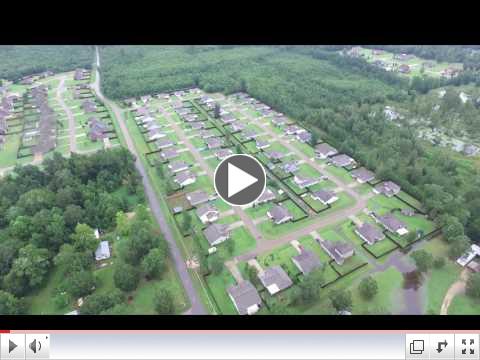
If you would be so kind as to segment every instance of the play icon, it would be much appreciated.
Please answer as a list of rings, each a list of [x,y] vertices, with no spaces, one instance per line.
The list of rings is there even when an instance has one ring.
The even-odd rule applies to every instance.
[[[14,341],[9,340],[9,353],[10,353],[18,347],[18,345],[13,342]]]
[[[266,175],[263,166],[252,156],[244,154],[236,154],[225,159],[216,167],[214,178],[214,184],[217,194],[225,201],[231,205],[248,205],[254,201],[264,192],[266,183]]]

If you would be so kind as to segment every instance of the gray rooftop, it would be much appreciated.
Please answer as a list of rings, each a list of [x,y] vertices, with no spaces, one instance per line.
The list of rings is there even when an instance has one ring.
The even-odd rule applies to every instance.
[[[368,243],[372,244],[385,238],[385,235],[375,226],[369,223],[365,223],[360,226],[356,226],[356,230]]]
[[[199,190],[188,193],[187,196],[186,194],[187,199],[190,203],[193,206],[206,202],[209,200],[209,196],[206,192]]]
[[[288,287],[292,286],[293,282],[285,271],[281,266],[277,265],[268,268],[261,272],[259,272],[258,277],[264,287],[269,288],[271,287],[276,288],[277,291],[272,291],[274,292],[281,291],[288,288]]]
[[[204,234],[210,244],[214,244],[216,242],[221,238],[225,236],[228,236],[228,225],[224,224],[210,224],[203,232]]]
[[[351,173],[352,177],[358,179],[363,182],[367,182],[371,181],[375,179],[375,174],[364,167],[361,167],[361,168],[353,170]]]
[[[331,158],[332,162],[335,166],[341,167],[345,167],[353,163],[354,161],[354,159],[349,156],[345,154],[341,154]]]
[[[312,193],[312,197],[314,197],[320,199],[320,201],[325,202],[327,202],[337,195],[336,194],[334,191],[323,189],[321,189]]]
[[[262,301],[257,291],[253,285],[248,281],[243,281],[237,285],[233,285],[229,287],[227,291],[231,297],[234,302],[237,309],[240,315],[248,314],[248,308],[255,305],[261,305]]]
[[[275,205],[268,211],[273,220],[276,222],[280,221],[288,217],[292,217],[292,216],[288,210],[282,206],[278,205]]]
[[[292,260],[299,269],[303,274],[307,274],[311,272],[316,269],[321,267],[321,263],[319,259],[315,253],[311,251],[306,249],[302,249],[302,252],[298,255],[292,257]]]
[[[323,156],[332,156],[337,154],[339,152],[335,148],[326,143],[322,143],[315,146],[315,149],[316,153],[320,154]]]
[[[389,231],[394,232],[398,231],[399,229],[406,228],[406,225],[392,214],[388,213],[382,216],[377,216],[378,221],[388,229]]]

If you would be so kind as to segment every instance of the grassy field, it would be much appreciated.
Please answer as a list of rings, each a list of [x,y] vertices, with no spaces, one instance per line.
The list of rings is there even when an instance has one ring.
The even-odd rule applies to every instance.
[[[448,259],[448,246],[445,241],[438,237],[426,243],[423,248],[433,255],[435,257],[443,257],[446,261],[446,265],[440,269],[432,269],[428,274],[424,280],[427,293],[427,297],[425,303],[425,313],[430,314],[439,314],[444,297],[448,289],[459,277],[462,268],[454,262]],[[453,313],[450,311],[452,307],[449,308],[449,313]]]
[[[456,296],[452,301],[449,307],[448,314],[451,315],[480,315],[480,301],[471,298],[466,295],[462,294]]]
[[[352,288],[353,306],[352,313],[357,314],[382,313],[383,314],[393,313],[396,309],[395,309],[398,302],[397,295],[401,288],[403,280],[402,274],[392,267],[390,267],[384,271],[374,274],[373,277],[376,281],[378,286],[378,294],[371,300],[365,300],[360,294],[357,287]]]

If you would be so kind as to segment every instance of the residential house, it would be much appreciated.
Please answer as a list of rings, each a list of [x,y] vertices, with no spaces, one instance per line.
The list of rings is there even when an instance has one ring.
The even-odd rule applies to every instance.
[[[220,160],[222,160],[233,154],[232,150],[228,149],[220,149],[216,151],[215,152],[215,156]]]
[[[282,167],[283,171],[287,173],[293,173],[298,171],[299,169],[299,168],[296,161],[292,161],[285,163]]]
[[[198,115],[194,114],[190,114],[192,113],[188,114],[187,114],[182,117],[184,121],[189,123],[196,122],[198,119]]]
[[[109,244],[108,241],[101,241],[98,247],[95,252],[95,259],[96,261],[100,261],[108,259],[112,256],[111,255]]]
[[[285,154],[281,152],[277,151],[269,151],[265,152],[265,154],[268,158],[274,161],[278,161],[285,157]]]
[[[311,198],[315,200],[319,201],[325,205],[329,205],[333,203],[339,199],[335,192],[330,190],[322,189],[319,190],[314,192],[310,194]]]
[[[338,154],[338,150],[326,143],[322,143],[315,146],[315,154],[317,158],[322,159],[326,159],[333,156],[337,155]]]
[[[319,183],[319,180],[314,178],[310,178],[299,175],[295,175],[294,177],[294,181],[296,185],[303,189],[314,185]]]
[[[372,245],[379,241],[384,240],[385,236],[382,231],[375,226],[369,223],[366,222],[359,226],[356,226],[355,230],[354,230],[357,235],[364,240],[367,244]]]
[[[209,195],[205,192],[201,190],[197,190],[186,194],[186,198],[189,202],[191,206],[196,206],[205,203],[209,201]]]
[[[346,242],[333,242],[326,240],[319,240],[319,244],[326,252],[338,265],[342,265],[346,259],[354,255],[354,247]]]
[[[150,115],[150,110],[146,107],[141,107],[134,110],[135,114],[137,117],[141,116],[145,117]]]
[[[148,131],[147,136],[148,140],[151,141],[163,138],[167,136],[167,134],[166,134],[159,129],[157,128]]]
[[[254,205],[258,205],[269,202],[275,200],[276,197],[273,191],[267,188],[265,188],[264,192],[255,200]]]
[[[92,117],[88,120],[89,132],[89,138],[93,141],[103,140],[104,138],[108,138],[108,133],[109,129],[108,125],[103,122],[96,117]]]
[[[274,223],[278,225],[289,221],[293,220],[293,215],[284,207],[279,205],[275,205],[268,212],[267,210],[267,215]]]
[[[230,233],[228,229],[228,225],[224,224],[217,224],[216,223],[209,225],[205,230],[204,228],[203,232],[207,240],[211,246],[214,246],[219,244],[225,241],[230,237]]]
[[[283,116],[278,116],[280,117],[274,117],[272,120],[273,125],[278,126],[276,127],[281,127],[287,124],[288,120],[287,118]]]
[[[284,131],[286,135],[297,135],[307,131],[297,125],[293,124],[285,128]]]
[[[263,286],[267,289],[270,295],[273,295],[290,287],[294,284],[287,274],[280,265],[276,265],[268,268],[258,273],[258,277]]]
[[[227,115],[222,115],[221,118],[222,122],[228,124],[232,123],[236,121],[235,117],[231,114],[225,114]]]
[[[402,236],[403,235],[407,234],[409,232],[405,224],[394,216],[393,214],[389,213],[386,214],[382,216],[374,216],[374,219],[379,223],[386,229],[391,232]]]
[[[179,156],[179,154],[176,149],[164,149],[160,154],[161,159],[164,161],[170,160]]]
[[[237,121],[231,124],[231,128],[232,132],[236,132],[241,131],[245,129],[245,124]]]
[[[200,133],[200,137],[203,139],[207,139],[212,138],[217,136],[217,133],[211,130],[201,130]]]
[[[259,135],[254,130],[250,129],[245,129],[247,130],[242,131],[242,135],[245,139],[250,140],[255,138]]]
[[[196,178],[195,174],[190,172],[191,171],[185,170],[187,171],[178,172],[174,178],[174,180],[179,186],[184,187],[191,184],[195,183],[196,179]]]
[[[186,170],[189,168],[189,165],[183,161],[179,160],[171,162],[167,165],[167,166],[169,170],[173,173],[175,173]]]
[[[205,128],[205,122],[201,121],[195,121],[197,122],[192,122],[190,125],[190,127],[194,130],[200,130]]]
[[[322,264],[321,263],[317,255],[312,251],[305,249],[302,246],[300,254],[292,257],[292,261],[299,270],[305,275],[306,275],[315,270],[320,268]]]
[[[476,245],[477,244],[472,244],[469,250],[459,258],[457,259],[457,263],[463,267],[464,267],[472,261],[475,257],[480,256],[480,246]]]
[[[212,223],[219,219],[219,213],[218,209],[214,206],[210,204],[204,204],[196,210],[197,215],[200,219],[203,224]]]
[[[227,292],[235,307],[237,311],[240,315],[252,315],[256,313],[260,308],[262,304],[262,301],[256,289],[250,281],[244,280],[237,285],[233,285],[228,288]]]
[[[296,135],[297,140],[303,143],[307,143],[311,142],[312,138],[312,134],[310,132],[304,131],[306,132],[302,132]]]
[[[261,150],[264,149],[268,148],[270,145],[271,144],[267,141],[261,140],[262,139],[257,139],[256,141],[256,145],[257,149]]]
[[[78,68],[80,69],[76,69],[74,75],[74,80],[79,81],[85,80],[89,78],[90,73],[88,70],[82,69]]]
[[[82,105],[81,105],[85,113],[93,113],[97,111],[97,107],[95,102],[92,100],[88,99],[88,100],[83,101]]]
[[[352,171],[350,174],[355,180],[361,184],[369,182],[374,180],[375,178],[375,174],[364,167],[362,167]]]
[[[355,160],[349,156],[345,154],[341,154],[331,158],[331,161],[334,166],[341,167],[346,167],[351,166],[355,164]]]
[[[171,147],[175,145],[173,141],[171,139],[167,138],[162,138],[164,139],[160,139],[155,142],[156,146],[160,149],[165,149]]]
[[[207,139],[205,141],[207,145],[208,149],[215,149],[219,148],[223,146],[223,142],[221,138],[215,137]]]
[[[395,183],[391,181],[385,181],[381,183],[376,185],[373,190],[376,194],[383,194],[388,197],[392,197],[396,195],[400,192],[401,188],[400,186]]]

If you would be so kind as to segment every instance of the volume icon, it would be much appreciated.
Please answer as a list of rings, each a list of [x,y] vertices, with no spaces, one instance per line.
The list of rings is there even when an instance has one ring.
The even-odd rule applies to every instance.
[[[29,345],[29,347],[35,355],[38,351],[40,351],[42,346],[40,341],[37,341],[35,338]]]

